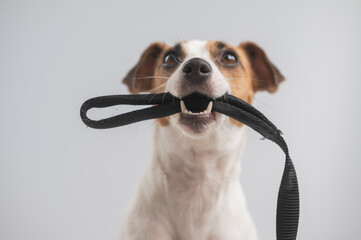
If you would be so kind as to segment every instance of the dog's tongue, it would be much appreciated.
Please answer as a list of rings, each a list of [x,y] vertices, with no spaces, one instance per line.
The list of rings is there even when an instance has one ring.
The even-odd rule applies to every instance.
[[[277,240],[296,240],[299,216],[299,198],[298,185],[296,173],[288,151],[287,145],[276,126],[254,107],[240,99],[227,94],[222,97],[214,101],[212,110],[226,115],[247,125],[265,137],[279,145],[286,155],[285,167],[279,191],[277,207]],[[160,94],[119,95],[106,96],[90,99],[83,103],[80,112],[81,118],[87,126],[100,129],[117,127],[149,119],[159,118],[175,114],[181,111],[180,100],[168,93]],[[107,107],[121,104],[140,105],[158,105],[155,106],[122,114],[112,117],[96,121],[89,119],[86,114],[89,109],[96,107]],[[190,111],[199,112],[203,111],[208,105],[210,99],[200,94],[192,94],[182,99],[187,107]]]

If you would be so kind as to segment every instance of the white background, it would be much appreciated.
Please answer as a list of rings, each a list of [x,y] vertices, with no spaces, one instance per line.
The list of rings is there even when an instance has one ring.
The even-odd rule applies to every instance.
[[[253,104],[262,111],[283,131],[298,173],[301,198],[301,215],[298,239],[361,239],[361,162],[361,78],[361,2],[357,0],[331,1],[292,1],[288,0],[262,1],[179,1],[175,2],[167,1],[12,1],[0,0],[0,240],[28,239],[32,240],[115,239],[123,211],[151,155],[152,120],[121,128],[106,130],[95,130],[86,127],[80,120],[79,109],[82,102],[91,97],[110,94],[126,93],[126,88],[121,85],[121,79],[136,62],[144,49],[153,41],[163,41],[169,44],[188,39],[223,40],[235,45],[246,40],[251,40],[262,46],[287,79],[276,94],[260,93]],[[283,167],[284,155],[276,145],[268,141],[260,141],[260,135],[248,129],[249,136],[243,161],[242,179],[251,212],[256,222],[260,239],[275,239],[275,212],[277,193]],[[132,109],[124,106],[121,111]]]

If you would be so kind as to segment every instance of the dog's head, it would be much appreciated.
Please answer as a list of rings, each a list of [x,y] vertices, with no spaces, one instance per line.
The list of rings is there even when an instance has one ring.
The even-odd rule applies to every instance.
[[[235,47],[223,42],[213,41],[199,41],[195,40],[182,42],[171,47],[161,43],[153,43],[144,51],[138,63],[129,72],[123,81],[131,93],[147,92],[154,93],[168,92],[181,99],[182,112],[166,118],[159,119],[158,123],[163,126],[171,124],[178,126],[185,135],[192,136],[203,136],[212,131],[226,121],[230,121],[235,125],[241,127],[241,124],[223,115],[211,111],[213,100],[229,93],[251,104],[255,92],[266,90],[274,93],[284,78],[278,70],[269,60],[263,50],[254,43],[246,42]]]

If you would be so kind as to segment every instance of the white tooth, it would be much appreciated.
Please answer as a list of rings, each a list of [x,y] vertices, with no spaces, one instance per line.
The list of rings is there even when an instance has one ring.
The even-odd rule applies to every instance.
[[[213,103],[214,102],[210,101],[207,107],[206,112],[211,113],[213,105]]]
[[[184,113],[188,114],[189,112],[186,108],[184,112]]]
[[[181,112],[184,113],[187,111],[186,107],[182,99],[180,102],[181,110]]]
[[[192,114],[192,112],[190,111],[187,112],[190,114]]]

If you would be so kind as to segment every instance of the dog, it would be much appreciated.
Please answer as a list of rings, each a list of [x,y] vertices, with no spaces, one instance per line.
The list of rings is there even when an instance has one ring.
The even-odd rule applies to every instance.
[[[138,63],[130,70],[123,80],[131,93],[147,92],[152,93],[168,92],[181,99],[181,113],[156,120],[154,135],[154,147],[153,156],[132,201],[127,209],[120,231],[120,240],[256,240],[257,236],[254,224],[247,209],[245,197],[240,182],[240,158],[242,154],[245,138],[244,125],[224,115],[212,111],[212,102],[206,99],[215,99],[229,93],[251,104],[256,92],[263,91],[275,92],[284,78],[280,72],[271,62],[263,50],[253,42],[245,42],[235,47],[220,41],[205,41],[193,40],[179,43],[171,47],[159,42],[153,43],[143,52]],[[204,99],[199,101],[194,99]]]

